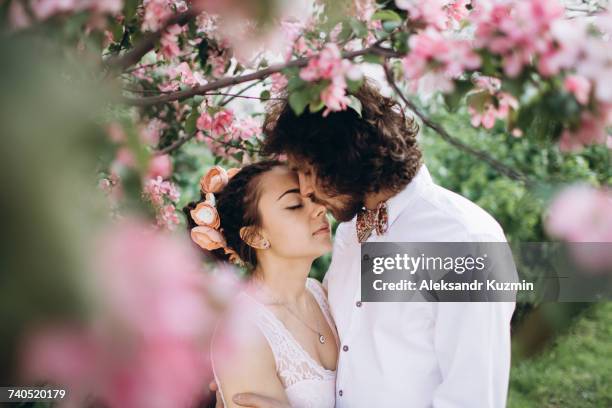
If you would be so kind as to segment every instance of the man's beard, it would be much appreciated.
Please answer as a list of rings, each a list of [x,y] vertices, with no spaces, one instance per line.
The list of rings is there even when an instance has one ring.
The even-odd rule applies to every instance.
[[[343,202],[341,206],[335,207],[337,206],[330,207],[328,208],[332,214],[335,219],[339,222],[347,222],[353,219],[363,206],[363,197],[356,197],[348,196],[350,197],[347,201]]]

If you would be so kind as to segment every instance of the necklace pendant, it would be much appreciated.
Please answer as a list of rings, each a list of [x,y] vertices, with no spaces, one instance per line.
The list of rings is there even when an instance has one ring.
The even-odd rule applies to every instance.
[[[324,335],[320,334],[319,335],[319,341],[321,344],[325,344],[326,339],[325,339]]]

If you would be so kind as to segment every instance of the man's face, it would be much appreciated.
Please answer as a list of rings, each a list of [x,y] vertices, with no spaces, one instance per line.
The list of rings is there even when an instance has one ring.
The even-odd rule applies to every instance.
[[[310,196],[313,200],[325,206],[335,219],[341,222],[346,222],[351,220],[363,205],[363,195],[356,196],[344,194],[330,194],[324,191],[321,185],[321,180],[317,178],[316,172],[313,166],[305,160],[298,158],[294,156],[288,155],[288,164],[290,169],[297,172],[300,189],[300,194],[304,196]]]

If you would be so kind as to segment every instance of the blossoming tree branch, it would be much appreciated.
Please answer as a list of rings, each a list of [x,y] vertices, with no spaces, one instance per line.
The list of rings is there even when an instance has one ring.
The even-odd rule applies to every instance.
[[[612,119],[612,57],[610,41],[612,14],[597,2],[572,2],[571,7],[558,0],[458,0],[334,1],[144,0],[68,1],[40,0],[4,2],[5,14],[15,32],[26,31],[42,24],[51,26],[69,22],[85,32],[74,37],[74,45],[85,55],[98,55],[102,81],[116,81],[122,94],[117,103],[134,108],[130,120],[112,121],[107,128],[116,149],[116,155],[100,185],[109,191],[121,189],[121,173],[130,168],[142,173],[143,194],[155,209],[159,225],[171,227],[180,222],[174,205],[180,194],[170,179],[173,173],[173,157],[187,143],[204,143],[217,158],[228,162],[243,162],[258,159],[258,146],[262,137],[259,118],[229,107],[237,98],[267,100],[286,97],[296,113],[322,110],[324,115],[344,109],[360,110],[358,100],[350,94],[361,86],[365,75],[379,67],[380,76],[399,100],[427,126],[453,146],[479,158],[504,175],[530,185],[537,181],[451,134],[415,102],[423,95],[439,95],[450,113],[467,107],[472,126],[492,129],[498,120],[505,124],[508,138],[527,138],[557,145],[562,152],[572,153],[594,144],[612,146],[609,129]]]

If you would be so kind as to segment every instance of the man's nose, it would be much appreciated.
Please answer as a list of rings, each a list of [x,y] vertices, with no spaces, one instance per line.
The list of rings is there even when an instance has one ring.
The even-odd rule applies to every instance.
[[[298,175],[299,186],[300,190],[300,194],[303,196],[309,196],[315,193],[314,192],[314,191],[311,179],[310,177],[305,175],[301,172],[299,172]]]

